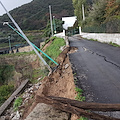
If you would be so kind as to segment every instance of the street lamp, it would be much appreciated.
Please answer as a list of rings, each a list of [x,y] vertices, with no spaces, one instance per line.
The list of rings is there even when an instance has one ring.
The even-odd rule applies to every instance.
[[[54,30],[55,35],[56,33],[56,27],[55,20],[55,16],[53,16],[53,20]]]
[[[12,37],[8,36],[9,44],[10,51],[12,51],[11,46],[11,41],[10,43],[11,38]]]

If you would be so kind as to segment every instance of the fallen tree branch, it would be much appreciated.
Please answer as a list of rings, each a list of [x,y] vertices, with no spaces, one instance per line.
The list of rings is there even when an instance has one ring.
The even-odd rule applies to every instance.
[[[36,101],[39,103],[43,103],[51,105],[56,108],[61,110],[64,111],[74,114],[79,115],[77,116],[82,116],[93,119],[98,120],[120,120],[120,119],[116,118],[112,118],[107,116],[96,114],[96,113],[84,110],[84,108],[82,109],[72,105],[68,102],[67,103],[63,103],[64,100],[68,100],[65,98],[58,98],[63,100],[62,101],[61,103],[60,100],[55,100],[54,101],[55,97],[47,97],[43,96],[45,97],[41,96],[43,97],[39,96],[36,96]],[[75,101],[74,102],[76,101],[68,99],[71,101]],[[80,102],[81,104],[83,103],[81,102]],[[56,99],[58,99],[57,97]]]

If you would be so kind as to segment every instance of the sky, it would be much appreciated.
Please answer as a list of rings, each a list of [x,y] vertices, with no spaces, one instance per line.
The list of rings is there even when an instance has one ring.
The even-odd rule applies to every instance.
[[[0,0],[8,11],[9,11],[24,4],[31,2],[33,0]],[[0,16],[4,14],[5,12],[0,3]]]

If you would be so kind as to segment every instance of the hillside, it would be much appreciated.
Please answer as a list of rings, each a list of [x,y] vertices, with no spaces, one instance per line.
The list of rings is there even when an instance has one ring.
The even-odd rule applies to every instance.
[[[73,5],[72,4],[72,0],[48,0],[50,1],[46,0],[34,0],[30,3],[26,4],[11,11],[10,12],[13,17],[14,17],[17,22],[22,28],[22,29],[27,30],[32,30],[41,29],[45,27],[47,22],[49,19],[49,8],[48,8],[50,4],[52,7],[52,13],[56,18],[60,18],[64,16],[70,16],[74,15]],[[0,16],[0,22],[9,21],[9,19],[6,14],[2,16]],[[3,28],[3,26],[4,25],[0,24],[0,28]]]

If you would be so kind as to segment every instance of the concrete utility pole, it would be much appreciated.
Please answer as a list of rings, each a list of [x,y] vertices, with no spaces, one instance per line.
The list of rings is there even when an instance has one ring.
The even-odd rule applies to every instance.
[[[82,3],[82,8],[83,18],[83,22],[85,20],[85,16],[84,5]]]
[[[55,20],[55,16],[53,16],[53,20],[54,28],[54,32],[56,35],[56,27]]]
[[[49,5],[50,18],[51,28],[51,32],[53,37],[53,29],[52,18],[51,9],[51,5]]]
[[[42,57],[34,47],[26,36],[18,25],[10,14],[4,6],[0,0],[0,3],[4,9],[11,20],[14,24],[18,30],[22,35],[24,38],[33,49],[38,56],[42,61],[47,68],[48,68],[51,73],[52,71],[52,69],[50,67]],[[6,24],[5,22],[4,24]],[[8,23],[7,22],[7,24],[8,24]]]

